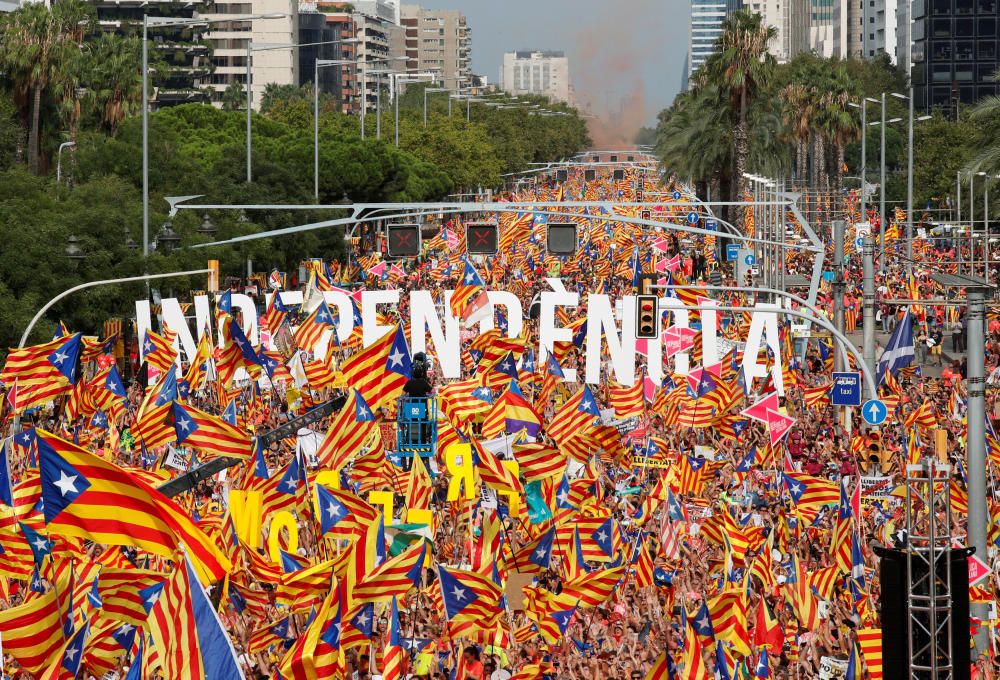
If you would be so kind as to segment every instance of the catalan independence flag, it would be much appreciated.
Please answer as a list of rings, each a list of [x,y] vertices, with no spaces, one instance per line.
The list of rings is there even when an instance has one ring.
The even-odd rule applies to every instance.
[[[149,612],[149,631],[153,639],[165,676],[174,680],[244,680],[234,650],[210,600],[202,588],[190,563],[181,556],[174,572],[159,592]]]
[[[82,336],[78,333],[58,338],[46,344],[11,350],[0,374],[0,382],[11,388],[13,411],[19,413],[29,408],[43,404],[62,394],[70,392],[77,378]]]
[[[482,319],[492,315],[492,310],[483,280],[469,261],[466,259],[463,275],[452,295],[450,302],[450,310],[453,316],[464,321],[467,328]]]
[[[412,364],[408,345],[401,325],[398,326],[368,347],[348,359],[342,366],[342,373],[346,383],[354,387],[372,409],[376,409],[392,401],[400,395],[412,372]]]
[[[215,416],[190,406],[183,405],[175,401],[173,405],[174,424],[178,443],[198,449],[206,457],[216,457],[223,456],[247,460],[252,452],[252,444],[248,433]]]
[[[0,637],[3,643],[3,652],[12,656],[23,668],[36,677],[53,664],[61,649],[65,639],[62,629],[62,618],[58,607],[56,591],[53,589],[48,592],[31,599],[25,604],[0,612]]]
[[[50,533],[87,538],[101,544],[134,546],[169,558],[182,542],[205,583],[212,583],[222,579],[230,569],[231,564],[210,539],[179,506],[138,477],[69,442],[43,430],[35,429],[45,523]]]

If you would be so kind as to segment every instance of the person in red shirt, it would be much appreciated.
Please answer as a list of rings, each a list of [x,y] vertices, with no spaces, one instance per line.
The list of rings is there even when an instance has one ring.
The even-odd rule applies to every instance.
[[[480,660],[480,653],[478,648],[473,646],[468,646],[463,650],[464,664],[464,678],[461,680],[484,680],[484,670],[482,662]]]

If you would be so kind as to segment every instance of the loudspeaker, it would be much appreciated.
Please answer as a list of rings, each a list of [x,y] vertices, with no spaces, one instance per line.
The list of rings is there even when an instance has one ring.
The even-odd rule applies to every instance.
[[[875,552],[880,558],[881,602],[883,669],[895,669],[893,677],[909,677],[912,650],[921,650],[927,643],[927,635],[915,625],[911,641],[908,623],[910,613],[907,592],[907,564],[905,551],[876,547]],[[949,550],[950,574],[949,584],[952,597],[951,648],[954,680],[970,680],[971,642],[969,621],[970,613],[968,561],[969,549]],[[913,563],[915,581],[926,575],[926,565],[916,558]],[[924,652],[914,659],[919,665],[927,666],[931,662]],[[938,579],[943,582],[947,576],[945,566],[942,562],[938,567]],[[925,595],[928,580],[919,580],[925,591],[915,593]],[[929,618],[925,625],[929,626]]]

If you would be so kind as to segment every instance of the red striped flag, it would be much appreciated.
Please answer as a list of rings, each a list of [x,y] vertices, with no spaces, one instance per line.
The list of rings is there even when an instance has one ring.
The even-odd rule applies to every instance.
[[[203,459],[222,456],[243,459],[249,458],[252,452],[252,444],[248,433],[217,417],[193,407],[174,402],[173,407],[174,424],[178,443],[198,449],[203,455]]]
[[[631,386],[625,386],[614,383],[610,384],[609,397],[610,406],[614,409],[616,418],[625,419],[644,416],[645,411],[645,403],[643,395],[643,385],[640,380]]]
[[[581,608],[595,607],[605,602],[620,584],[624,576],[626,567],[621,566],[615,568],[599,570],[565,582],[562,587],[561,594],[578,603]]]
[[[355,456],[363,450],[363,444],[373,437],[378,437],[378,444],[375,448],[381,448],[381,439],[373,411],[363,396],[356,390],[352,388],[343,407],[331,421],[331,425],[317,451],[316,456],[322,469],[340,470]]]
[[[427,542],[421,539],[398,555],[384,562],[367,575],[355,587],[352,594],[356,602],[384,602],[404,595],[412,588],[419,588],[423,566],[427,556]]]
[[[300,324],[293,334],[297,347],[308,352],[313,352],[325,332],[334,330],[334,319],[324,300]]]
[[[50,590],[17,607],[0,611],[0,638],[3,644],[3,652],[10,655],[26,670],[36,676],[55,662],[55,658],[61,651],[64,640],[62,628],[62,619],[57,604],[55,590]]]
[[[230,569],[230,563],[209,538],[180,507],[136,476],[109,462],[43,430],[36,430],[45,521],[49,532],[90,539],[108,545],[131,545],[169,558],[182,542],[197,566],[201,577],[208,583],[220,580]]]
[[[376,409],[396,399],[401,393],[411,374],[412,367],[409,349],[402,327],[398,324],[395,329],[344,362],[341,369],[346,383],[354,387],[372,409]]]

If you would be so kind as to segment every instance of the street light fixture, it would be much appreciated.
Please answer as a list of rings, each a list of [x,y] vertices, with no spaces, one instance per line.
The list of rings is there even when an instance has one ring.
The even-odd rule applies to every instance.
[[[168,219],[161,227],[157,235],[156,242],[156,248],[166,254],[175,250],[181,239],[179,235],[173,230],[171,222]]]
[[[218,18],[151,17],[143,14],[142,47],[142,189],[143,211],[143,259],[148,258],[149,250],[149,159],[148,136],[149,105],[148,96],[148,77],[149,73],[148,54],[148,28],[153,27],[171,27],[175,26],[186,27],[219,23],[250,21],[257,19],[278,19],[287,17],[286,13],[267,13],[254,15],[229,15]]]
[[[213,238],[217,232],[217,229],[210,219],[209,215],[205,212],[202,223],[196,231],[199,234],[209,238]]]
[[[79,239],[74,235],[70,235],[68,239],[64,254],[66,258],[74,262],[78,262],[86,259],[87,255],[79,246]]]
[[[373,58],[369,59],[366,57],[362,64],[362,69],[361,90],[362,94],[361,117],[361,138],[365,139],[365,126],[367,103],[367,65],[369,61],[373,63],[388,63],[394,61],[408,61],[408,57],[395,57]],[[381,77],[378,78],[376,90],[377,139],[380,139],[381,121]]]

